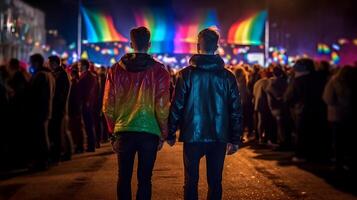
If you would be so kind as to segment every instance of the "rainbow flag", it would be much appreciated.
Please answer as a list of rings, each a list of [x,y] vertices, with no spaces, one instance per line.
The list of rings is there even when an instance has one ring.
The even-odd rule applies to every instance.
[[[88,10],[82,7],[81,8],[81,13],[83,17],[83,20],[85,24],[87,37],[87,41],[90,43],[105,42],[128,42],[128,39],[126,38],[117,31],[112,17],[108,15],[99,12],[91,11]]]
[[[322,43],[318,43],[317,48],[318,53],[321,54],[327,55],[331,53],[331,49],[330,49],[329,45]]]
[[[268,13],[267,15],[267,11],[262,11],[249,16],[249,17],[242,20],[239,20],[232,25],[229,30],[227,38],[227,42],[231,44],[248,45],[261,45],[265,29],[265,23],[267,19]]]
[[[172,52],[173,50],[172,37],[173,39],[175,29],[174,26],[174,21],[171,17],[167,10],[161,9],[141,9],[134,11],[134,15],[136,23],[136,26],[143,26],[149,29],[151,33],[151,44],[150,53]]]
[[[197,15],[195,19],[194,17],[190,23],[181,23],[176,25],[176,31],[174,39],[175,49],[174,48],[174,53],[197,53],[197,36],[199,32],[203,29],[208,28],[218,29],[219,24],[218,22],[217,13],[213,10],[206,10]]]
[[[339,63],[341,59],[338,53],[336,52],[332,52],[331,55],[331,60],[332,64],[339,64]]]

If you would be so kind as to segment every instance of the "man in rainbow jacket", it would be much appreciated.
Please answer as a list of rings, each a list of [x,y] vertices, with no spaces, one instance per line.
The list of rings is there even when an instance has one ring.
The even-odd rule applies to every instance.
[[[148,29],[144,27],[139,27],[131,30],[130,34],[131,42],[131,46],[134,50],[134,53],[129,53],[123,56],[118,63],[114,64],[110,70],[106,82],[103,103],[103,111],[108,122],[108,126],[112,133],[112,141],[113,149],[118,155],[118,176],[117,195],[118,199],[123,200],[131,199],[131,181],[135,154],[138,153],[138,189],[136,195],[136,199],[141,200],[147,200],[151,199],[151,182],[152,172],[156,158],[157,151],[161,149],[163,142],[166,138],[168,133],[168,126],[167,128],[170,100],[170,76],[164,65],[156,61],[147,53],[150,47],[150,33]]]

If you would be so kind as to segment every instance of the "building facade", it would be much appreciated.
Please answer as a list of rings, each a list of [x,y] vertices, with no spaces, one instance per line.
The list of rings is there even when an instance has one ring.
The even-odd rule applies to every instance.
[[[13,57],[17,58],[24,61],[28,61],[28,56],[32,53],[41,53],[42,49],[41,47],[45,44],[46,40],[45,18],[45,14],[40,10],[29,5],[25,3],[20,0],[1,0],[0,3],[0,64],[5,62],[9,59]]]

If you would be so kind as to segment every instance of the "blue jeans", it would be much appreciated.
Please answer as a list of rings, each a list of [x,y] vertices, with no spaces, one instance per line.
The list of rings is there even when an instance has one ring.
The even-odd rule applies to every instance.
[[[184,200],[198,200],[198,192],[199,170],[200,159],[204,156],[206,156],[206,160],[208,189],[207,200],[222,200],[222,174],[224,165],[224,161],[226,152],[226,143],[220,143],[213,142],[209,143],[184,143],[183,151],[184,167],[185,174],[184,193]]]
[[[136,196],[137,200],[151,200],[152,186],[151,180],[152,176],[152,172],[156,158],[157,153],[157,149],[159,142],[159,137],[155,135],[147,133],[131,132],[129,133],[125,132],[120,133],[119,137],[118,168],[118,173],[117,196],[119,200],[132,200],[131,183],[135,154],[138,153],[138,167],[137,172],[138,186],[138,190]]]

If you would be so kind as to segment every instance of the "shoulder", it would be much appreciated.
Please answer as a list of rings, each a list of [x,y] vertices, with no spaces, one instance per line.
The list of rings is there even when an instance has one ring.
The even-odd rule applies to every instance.
[[[181,76],[187,76],[190,72],[194,70],[195,67],[188,65],[190,66],[187,66],[178,71],[178,75]]]
[[[65,70],[61,70],[59,74],[59,76],[63,79],[68,79],[68,75],[66,71]]]
[[[222,71],[222,73],[226,76],[229,81],[235,81],[236,83],[236,77],[233,71],[230,70],[226,68],[225,67]]]
[[[153,69],[157,72],[168,74],[169,73],[164,64],[154,59],[153,58],[153,62],[152,66],[153,64]]]
[[[47,79],[52,76],[50,73],[51,72],[44,71],[40,70],[42,71],[37,72],[34,77],[34,79],[39,79],[39,80],[43,79]]]
[[[170,78],[170,74],[168,70],[166,69],[165,65],[160,62],[159,62],[155,60],[154,61],[152,65],[153,65],[148,71],[154,74],[154,76],[156,76],[158,80],[163,80],[161,79],[169,80]]]
[[[108,73],[109,75],[113,75],[119,72],[123,72],[125,71],[121,65],[121,62],[117,62],[114,64],[109,68],[108,69]]]

